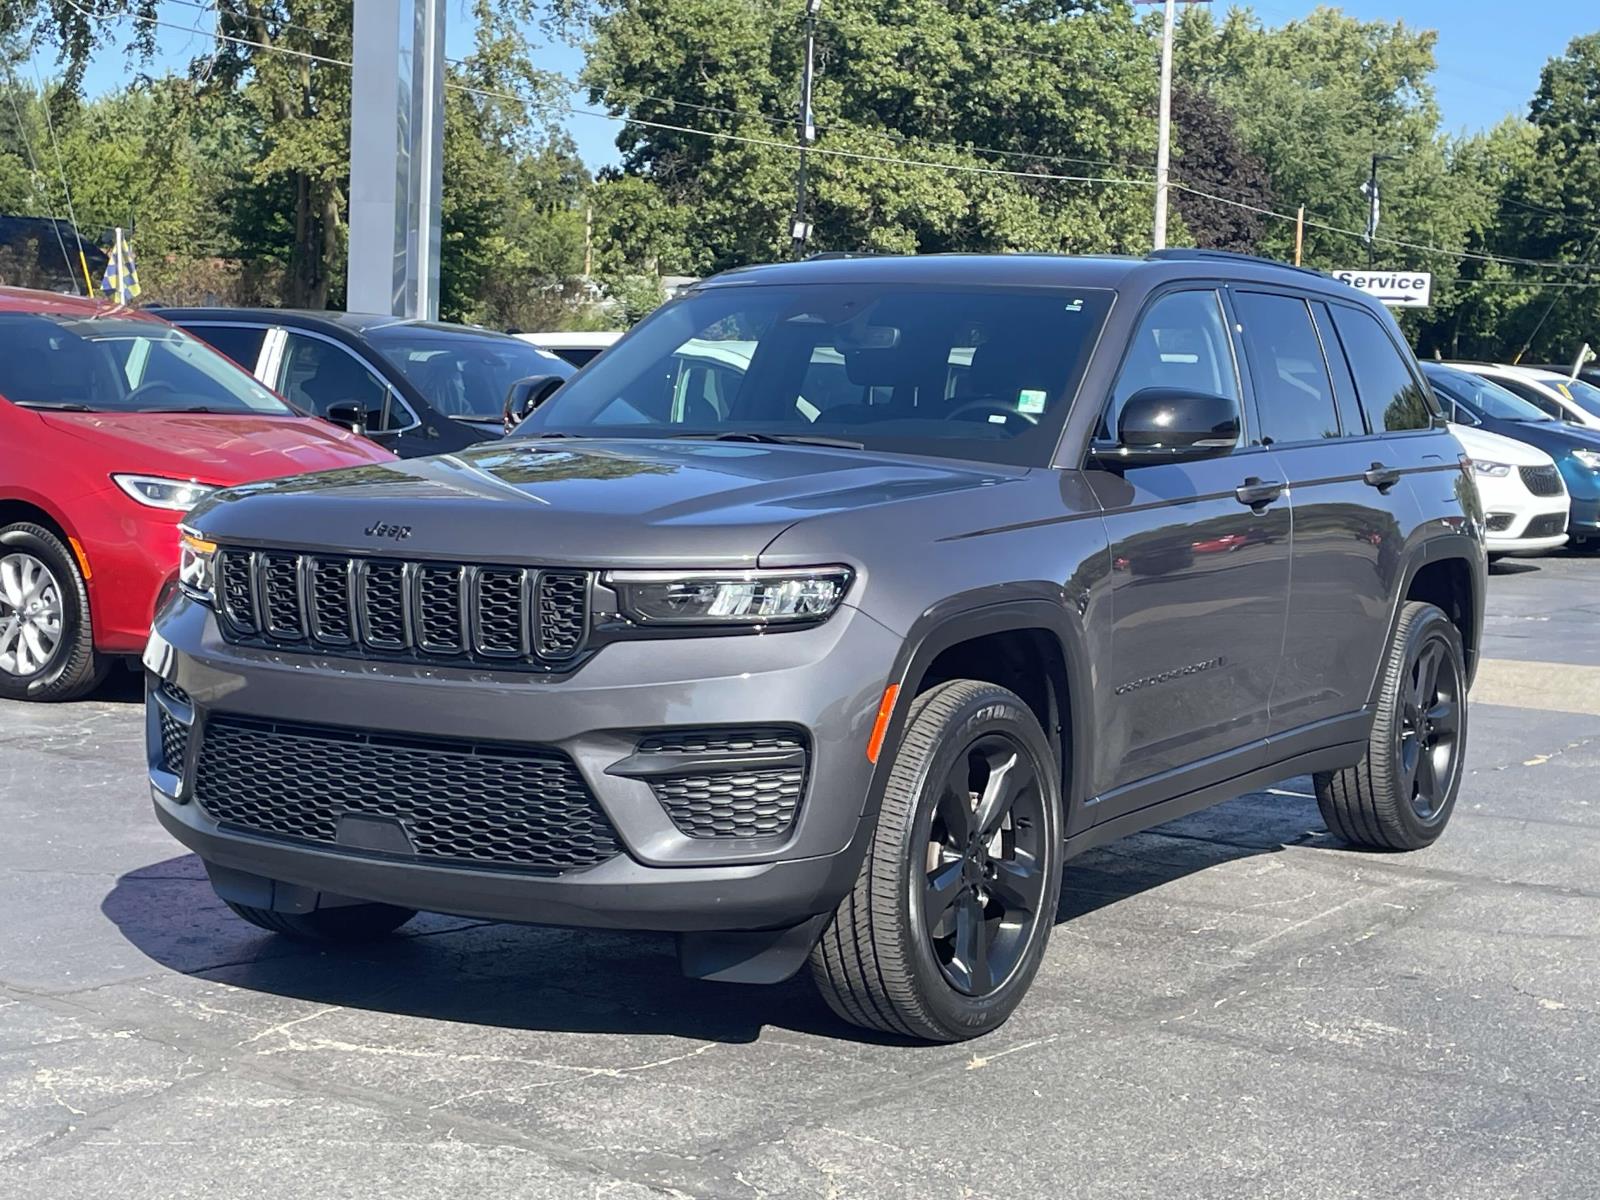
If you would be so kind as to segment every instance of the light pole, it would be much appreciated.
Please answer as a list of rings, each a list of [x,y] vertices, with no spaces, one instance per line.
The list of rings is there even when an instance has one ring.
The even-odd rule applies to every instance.
[[[1161,55],[1155,202],[1153,230],[1153,249],[1165,249],[1167,237],[1169,186],[1169,153],[1171,117],[1171,83],[1176,0],[1165,0]]]
[[[814,52],[816,19],[822,0],[806,0],[804,27],[804,60],[797,131],[799,140],[799,150],[796,181],[796,204],[791,226],[793,254],[796,259],[802,257],[811,231],[811,224],[807,217],[807,189],[808,147],[817,139],[812,103],[815,56]]]

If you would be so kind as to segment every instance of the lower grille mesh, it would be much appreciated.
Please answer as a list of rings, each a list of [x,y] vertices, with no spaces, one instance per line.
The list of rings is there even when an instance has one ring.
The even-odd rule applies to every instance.
[[[1535,516],[1529,523],[1522,536],[1533,538],[1538,537],[1553,537],[1566,531],[1567,522],[1565,513],[1552,513]]]
[[[799,733],[782,727],[719,727],[665,731],[647,736],[638,743],[639,754],[685,758],[683,770],[650,778],[651,789],[677,828],[688,837],[701,839],[773,837],[785,833],[792,825],[806,784],[807,743]],[[719,769],[717,758],[746,759]],[[749,761],[749,756],[779,759],[770,765]]]
[[[201,740],[194,790],[197,802],[220,822],[254,832],[328,845],[338,844],[340,818],[349,815],[395,819],[405,829],[417,857],[429,860],[560,872],[599,864],[622,851],[615,833],[571,761],[557,751],[455,741],[388,738],[328,727],[269,723],[217,715],[207,722]]]

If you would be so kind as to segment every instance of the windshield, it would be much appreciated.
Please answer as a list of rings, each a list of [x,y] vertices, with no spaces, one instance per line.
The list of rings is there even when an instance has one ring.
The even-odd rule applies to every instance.
[[[1580,407],[1592,416],[1600,417],[1600,388],[1579,379],[1565,379],[1558,386]]]
[[[1532,404],[1486,378],[1452,368],[1426,364],[1423,370],[1433,385],[1481,419],[1539,422],[1551,422],[1553,418]]]
[[[22,407],[111,412],[192,412],[294,415],[291,408],[241,369],[197,339],[167,324],[127,317],[71,317],[25,313],[0,313],[0,395]]]
[[[516,381],[533,376],[571,377],[575,369],[557,356],[513,337],[400,324],[378,328],[367,335],[372,345],[407,378],[437,412],[457,420],[500,421],[509,390]]]
[[[891,285],[735,286],[709,288],[666,306],[544,404],[517,430],[519,436],[661,437],[676,436],[807,441],[1025,465],[1047,465],[1053,455],[1074,386],[1111,301],[1105,290],[925,289]]]

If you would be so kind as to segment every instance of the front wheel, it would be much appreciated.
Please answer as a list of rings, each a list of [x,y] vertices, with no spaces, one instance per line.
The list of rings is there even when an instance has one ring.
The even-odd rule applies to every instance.
[[[1430,845],[1443,831],[1453,809],[1461,779],[1467,728],[1467,679],[1460,633],[1443,611],[1429,603],[1406,602],[1385,662],[1382,686],[1366,752],[1357,766],[1314,776],[1318,803],[1328,829],[1348,842],[1371,849],[1412,850]]]
[[[74,555],[53,531],[27,521],[0,528],[0,699],[59,701],[76,699],[93,690],[105,673],[106,661],[95,652],[86,587]]]
[[[845,1020],[867,1028],[945,1043],[979,1036],[1000,1026],[1019,1003],[1037,971],[1054,921],[1061,885],[1062,837],[1059,773],[1053,752],[1031,709],[1012,692],[984,681],[961,680],[941,684],[916,698],[890,773],[874,836],[852,893],[841,902],[811,957],[812,977],[831,1008]]]

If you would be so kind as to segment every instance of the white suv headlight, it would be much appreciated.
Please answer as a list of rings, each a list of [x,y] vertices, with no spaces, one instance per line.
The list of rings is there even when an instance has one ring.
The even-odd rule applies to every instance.
[[[617,591],[622,612],[636,623],[655,625],[734,626],[790,625],[821,622],[833,613],[844,596],[851,578],[850,569],[838,566],[799,570],[757,570],[738,572],[609,571],[604,580]]]
[[[113,474],[111,478],[123,492],[139,503],[154,508],[187,512],[216,488],[189,480],[129,474]]]
[[[1504,477],[1510,474],[1511,468],[1508,464],[1476,459],[1472,459],[1473,467],[1475,474],[1492,477]]]

